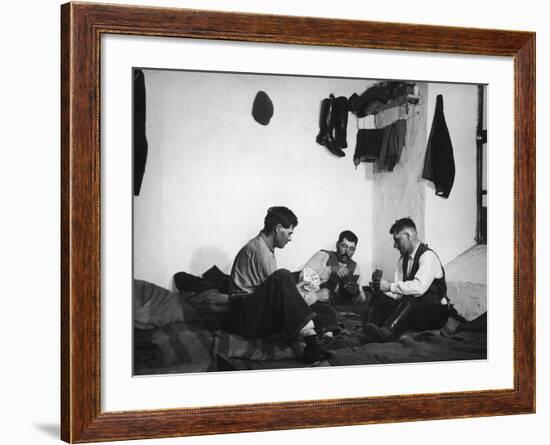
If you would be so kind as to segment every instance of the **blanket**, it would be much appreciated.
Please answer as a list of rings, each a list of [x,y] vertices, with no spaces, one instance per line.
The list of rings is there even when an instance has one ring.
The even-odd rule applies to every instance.
[[[337,349],[330,361],[333,366],[367,364],[404,363],[459,360],[478,360],[487,358],[486,328],[487,318],[485,313],[476,319],[461,325],[453,333],[448,333],[444,330],[407,333],[395,342],[383,343],[373,343]]]
[[[139,375],[198,372],[241,369],[297,368],[305,366],[301,359],[304,343],[298,340],[290,345],[278,337],[250,340],[228,332],[224,328],[226,315],[228,311],[228,296],[215,288],[200,292],[171,292],[149,283],[136,281],[134,296],[134,374]],[[335,366],[348,365],[482,359],[486,359],[486,314],[462,325],[451,319],[443,329],[435,331],[408,332],[397,341],[383,344],[361,344],[362,323],[362,306],[334,306],[338,329],[332,337],[326,338],[327,346],[336,351],[330,361],[321,364]]]

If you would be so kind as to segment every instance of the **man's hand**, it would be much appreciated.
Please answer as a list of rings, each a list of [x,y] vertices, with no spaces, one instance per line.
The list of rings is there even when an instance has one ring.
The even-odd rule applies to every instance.
[[[307,282],[303,280],[296,284],[296,287],[298,291],[304,300],[309,306],[313,304],[318,300],[315,292],[311,292],[306,290],[305,287],[307,283],[305,283]]]
[[[322,288],[315,293],[317,301],[322,302],[329,302],[330,300],[330,292],[328,289],[324,288]]]
[[[350,270],[348,269],[346,265],[337,265],[332,267],[332,272],[338,276],[339,278],[343,278],[349,274],[350,274]]]
[[[378,289],[383,292],[387,292],[390,291],[390,282],[380,277],[381,278],[376,277],[372,283],[370,283],[374,289]]]
[[[360,293],[360,288],[358,284],[354,282],[348,282],[344,284],[344,288],[347,293],[352,297],[357,297]]]

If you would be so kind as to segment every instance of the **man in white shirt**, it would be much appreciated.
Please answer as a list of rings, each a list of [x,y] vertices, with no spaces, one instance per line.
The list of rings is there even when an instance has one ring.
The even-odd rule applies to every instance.
[[[442,328],[449,316],[449,307],[446,293],[447,289],[444,270],[439,259],[435,253],[419,240],[415,223],[409,218],[403,218],[396,221],[390,229],[390,233],[393,237],[395,248],[401,253],[392,283],[379,276],[374,277],[372,285],[374,289],[366,324],[364,326],[365,340],[369,342],[385,342],[397,340],[408,327],[420,330]]]

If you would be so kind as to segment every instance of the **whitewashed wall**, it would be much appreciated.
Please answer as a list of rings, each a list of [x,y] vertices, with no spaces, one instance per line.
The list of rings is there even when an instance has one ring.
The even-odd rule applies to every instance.
[[[378,172],[374,174],[373,201],[374,205],[373,226],[373,251],[374,267],[384,270],[384,276],[388,279],[393,279],[393,274],[399,253],[393,247],[393,239],[388,230],[396,220],[405,217],[411,217],[416,224],[420,237],[423,237],[426,215],[425,180],[421,179],[427,140],[426,131],[426,107],[427,83],[417,83],[422,101],[415,107],[417,115],[407,120],[406,145],[403,149],[400,160],[392,172]]]
[[[146,71],[148,158],[140,195],[134,199],[134,276],[171,288],[173,274],[179,270],[199,275],[215,264],[228,273],[234,257],[240,247],[261,230],[267,208],[274,205],[287,205],[298,215],[299,223],[292,242],[283,250],[277,250],[278,265],[292,270],[302,266],[319,248],[332,248],[340,231],[351,228],[359,237],[359,247],[355,258],[365,272],[371,271],[372,237],[372,183],[362,166],[356,170],[352,161],[355,144],[356,122],[350,117],[348,127],[348,147],[346,157],[337,159],[314,141],[318,131],[320,101],[330,93],[348,96],[355,92],[361,93],[370,83],[360,80],[199,73],[170,71]],[[266,91],[274,103],[274,115],[268,127],[254,121],[251,114],[253,100],[258,90]]]
[[[430,83],[428,86],[427,131],[429,135],[435,107],[436,98],[438,94],[443,94],[444,112],[453,147],[456,172],[454,184],[449,197],[446,199],[435,195],[435,189],[432,182],[426,181],[427,186],[426,193],[425,241],[437,252],[441,260],[445,264],[475,244],[477,208],[476,199],[476,137],[478,94],[476,85],[466,85]]]
[[[362,164],[355,170],[352,160],[355,145],[356,123],[351,113],[348,125],[348,146],[345,158],[336,158],[316,143],[320,101],[330,93],[348,96],[354,92],[362,93],[372,82],[357,80],[149,70],[145,72],[147,95],[147,130],[149,153],[140,196],[134,199],[134,276],[171,288],[173,274],[183,270],[198,276],[214,264],[229,273],[234,256],[241,246],[261,229],[267,208],[274,205],[285,205],[296,211],[299,221],[292,243],[277,252],[279,266],[296,270],[319,248],[332,248],[339,231],[352,229],[360,238],[356,257],[367,281],[373,267],[383,268],[385,276],[391,277],[397,256],[388,230],[395,219],[409,215],[416,221],[420,234],[446,263],[474,244],[476,213],[475,186],[475,128],[477,120],[477,90],[475,86],[419,83],[422,100],[418,116],[408,121],[406,145],[400,163],[393,172],[373,173],[371,164]],[[435,196],[433,184],[421,178],[427,138],[432,123],[436,94],[443,94],[445,114],[453,143],[456,167],[455,184],[448,200]],[[251,116],[252,102],[258,90],[266,90],[274,104],[274,115],[268,127],[258,124]]]

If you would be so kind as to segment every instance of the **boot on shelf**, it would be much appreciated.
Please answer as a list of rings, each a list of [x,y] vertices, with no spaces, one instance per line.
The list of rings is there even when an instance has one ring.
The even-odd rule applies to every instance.
[[[341,149],[337,147],[334,136],[335,116],[335,98],[331,93],[330,97],[322,100],[321,104],[319,122],[320,131],[316,138],[317,143],[324,146],[333,154],[339,157],[345,156],[345,153]]]
[[[347,148],[347,133],[348,117],[349,109],[347,97],[341,96],[334,99],[334,137],[335,143],[337,148]]]

